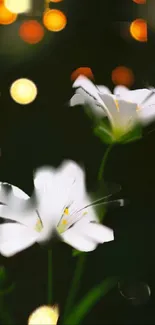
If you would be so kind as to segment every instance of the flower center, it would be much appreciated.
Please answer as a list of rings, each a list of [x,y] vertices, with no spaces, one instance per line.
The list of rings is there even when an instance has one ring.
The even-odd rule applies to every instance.
[[[57,230],[59,233],[60,234],[64,232],[69,228],[83,217],[86,215],[87,215],[87,211],[86,211],[83,209],[76,211],[73,213],[69,214],[69,209],[67,206],[64,210],[64,211],[60,220],[57,226]]]

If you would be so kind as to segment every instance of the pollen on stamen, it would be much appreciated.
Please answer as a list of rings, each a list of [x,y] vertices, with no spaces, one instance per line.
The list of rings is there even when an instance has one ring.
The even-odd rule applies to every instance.
[[[136,110],[136,111],[140,111],[141,109],[141,107],[137,105]]]
[[[63,225],[66,225],[67,224],[67,220],[65,219],[63,219],[62,222]]]
[[[35,226],[35,229],[37,232],[41,232],[43,227],[42,223],[40,219],[39,218]]]
[[[70,209],[66,208],[65,207],[64,214],[69,215],[69,210]]]
[[[119,111],[119,105],[118,100],[114,100],[116,105],[117,110]]]

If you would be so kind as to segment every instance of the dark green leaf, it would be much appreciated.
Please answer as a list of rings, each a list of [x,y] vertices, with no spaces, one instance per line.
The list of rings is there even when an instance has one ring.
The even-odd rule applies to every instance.
[[[66,319],[64,323],[66,325],[71,325],[76,324],[76,325],[80,324],[83,319],[86,315],[101,297],[105,296],[111,289],[117,285],[119,278],[117,277],[111,277],[107,278],[97,286],[89,291],[89,293],[82,299],[80,303],[75,306],[70,314]]]

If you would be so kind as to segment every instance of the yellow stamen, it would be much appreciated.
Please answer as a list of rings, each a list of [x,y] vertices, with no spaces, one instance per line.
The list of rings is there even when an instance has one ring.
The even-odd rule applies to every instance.
[[[63,225],[66,225],[67,224],[67,220],[65,219],[63,219],[62,222]]]
[[[65,207],[64,214],[69,215],[69,210],[70,209],[66,208]]]
[[[141,109],[141,107],[137,105],[136,110],[136,111],[140,111]]]
[[[116,105],[117,110],[119,111],[119,105],[118,100],[114,100]]]
[[[35,226],[35,230],[38,232],[41,232],[43,228],[43,226],[41,220],[38,218],[37,222]]]
[[[88,213],[86,210],[83,214],[83,216],[87,215]]]

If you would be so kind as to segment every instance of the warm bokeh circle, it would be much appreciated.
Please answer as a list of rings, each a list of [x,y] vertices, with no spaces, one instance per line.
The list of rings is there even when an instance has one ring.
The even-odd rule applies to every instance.
[[[131,87],[134,83],[134,75],[131,69],[128,68],[124,66],[118,66],[120,67],[116,67],[112,72],[112,80],[115,85],[123,85],[127,87]]]
[[[17,80],[13,82],[10,88],[10,94],[14,101],[18,103],[19,104],[24,105],[29,104],[34,101],[37,95],[37,88],[33,81],[30,80],[26,78],[20,78],[22,79],[17,79]]]
[[[16,21],[17,17],[17,14],[10,12],[5,6],[3,2],[0,2],[0,24],[4,25],[8,25]]]
[[[67,19],[65,15],[62,11],[54,9],[45,11],[43,17],[43,23],[46,28],[51,31],[56,32],[60,31],[65,28],[65,27],[67,23]]]
[[[35,44],[39,42],[43,39],[44,35],[44,29],[40,23],[35,20],[28,20],[30,21],[26,21],[22,24],[21,25],[19,29],[19,34],[22,39],[26,42],[30,44]]]
[[[133,21],[130,26],[130,33],[132,37],[136,40],[140,42],[147,42],[147,22],[143,19],[137,19]]]
[[[133,0],[133,2],[135,2],[137,4],[146,4],[146,0]]]

